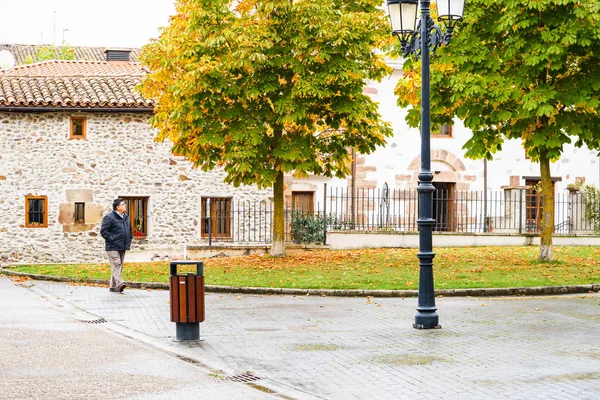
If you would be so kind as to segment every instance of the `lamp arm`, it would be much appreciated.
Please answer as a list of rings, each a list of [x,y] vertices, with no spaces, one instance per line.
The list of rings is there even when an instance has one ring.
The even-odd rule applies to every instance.
[[[454,25],[452,24],[447,24],[446,31],[444,35],[443,36],[442,43],[445,45],[449,45],[451,41],[453,34]]]
[[[446,25],[446,32],[442,33],[441,28],[437,25],[431,17],[427,17],[427,24],[428,28],[427,30],[428,34],[426,39],[428,43],[428,47],[435,57],[437,48],[443,45],[448,45],[451,41],[453,34],[454,24],[449,21]],[[417,61],[421,55],[421,39],[420,29],[422,20],[419,20],[416,30],[407,38],[403,38],[399,37],[401,45],[403,57],[407,57],[412,54]]]

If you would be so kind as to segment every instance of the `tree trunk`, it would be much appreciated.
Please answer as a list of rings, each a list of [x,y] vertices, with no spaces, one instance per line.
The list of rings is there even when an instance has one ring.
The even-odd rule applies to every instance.
[[[274,204],[273,219],[272,245],[270,255],[273,256],[284,256],[285,252],[284,237],[285,233],[284,210],[284,176],[283,171],[279,170],[276,177],[273,187]],[[274,126],[272,143],[271,148],[272,151],[280,146],[280,142],[283,135],[283,128],[278,126]],[[274,165],[274,169],[280,166],[278,165]]]
[[[284,176],[283,172],[279,170],[273,188],[274,202],[273,225],[273,235],[271,251],[271,256],[285,256],[284,233],[284,190],[283,186]]]
[[[540,157],[541,184],[542,190],[542,210],[541,231],[541,235],[540,239],[541,243],[539,258],[540,261],[553,261],[552,246],[552,237],[554,229],[554,191],[552,185],[550,170],[550,161],[546,152],[543,152]]]

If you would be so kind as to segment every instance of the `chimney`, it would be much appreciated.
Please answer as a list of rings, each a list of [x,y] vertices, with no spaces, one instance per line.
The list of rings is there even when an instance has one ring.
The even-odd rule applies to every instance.
[[[119,49],[106,49],[105,52],[106,56],[106,60],[110,62],[129,62],[130,60],[130,54],[131,50]]]

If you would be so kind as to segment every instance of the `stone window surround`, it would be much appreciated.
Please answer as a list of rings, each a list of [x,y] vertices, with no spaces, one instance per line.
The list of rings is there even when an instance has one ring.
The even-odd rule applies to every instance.
[[[27,195],[25,198],[25,228],[48,228],[48,200],[47,196],[40,196]],[[29,223],[29,200],[43,200],[43,220],[42,224],[38,225],[33,225]]]
[[[58,223],[63,226],[63,231],[77,233],[77,232],[92,231],[98,227],[101,222],[106,210],[105,204],[99,204],[94,201],[93,196],[93,190],[84,188],[71,188],[65,190],[64,198],[58,193],[57,201],[59,201],[59,210]],[[83,202],[84,211],[85,222],[75,222],[75,204]]]

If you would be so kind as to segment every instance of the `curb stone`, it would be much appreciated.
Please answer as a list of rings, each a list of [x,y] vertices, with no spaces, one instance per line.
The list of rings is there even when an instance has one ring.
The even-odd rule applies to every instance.
[[[283,295],[307,295],[341,297],[418,297],[418,290],[372,290],[350,289],[311,289],[289,288],[247,287],[205,285],[205,291],[216,293],[266,294]],[[574,294],[581,293],[600,292],[600,283],[595,284],[534,287],[450,289],[440,289],[435,291],[437,297],[485,297],[539,295]],[[26,277],[38,280],[74,283],[84,283],[108,285],[110,280],[96,279],[79,279],[56,276],[17,272],[0,267],[0,275]],[[157,282],[132,282],[126,281],[128,288],[147,289],[158,289],[169,290],[169,284]]]

